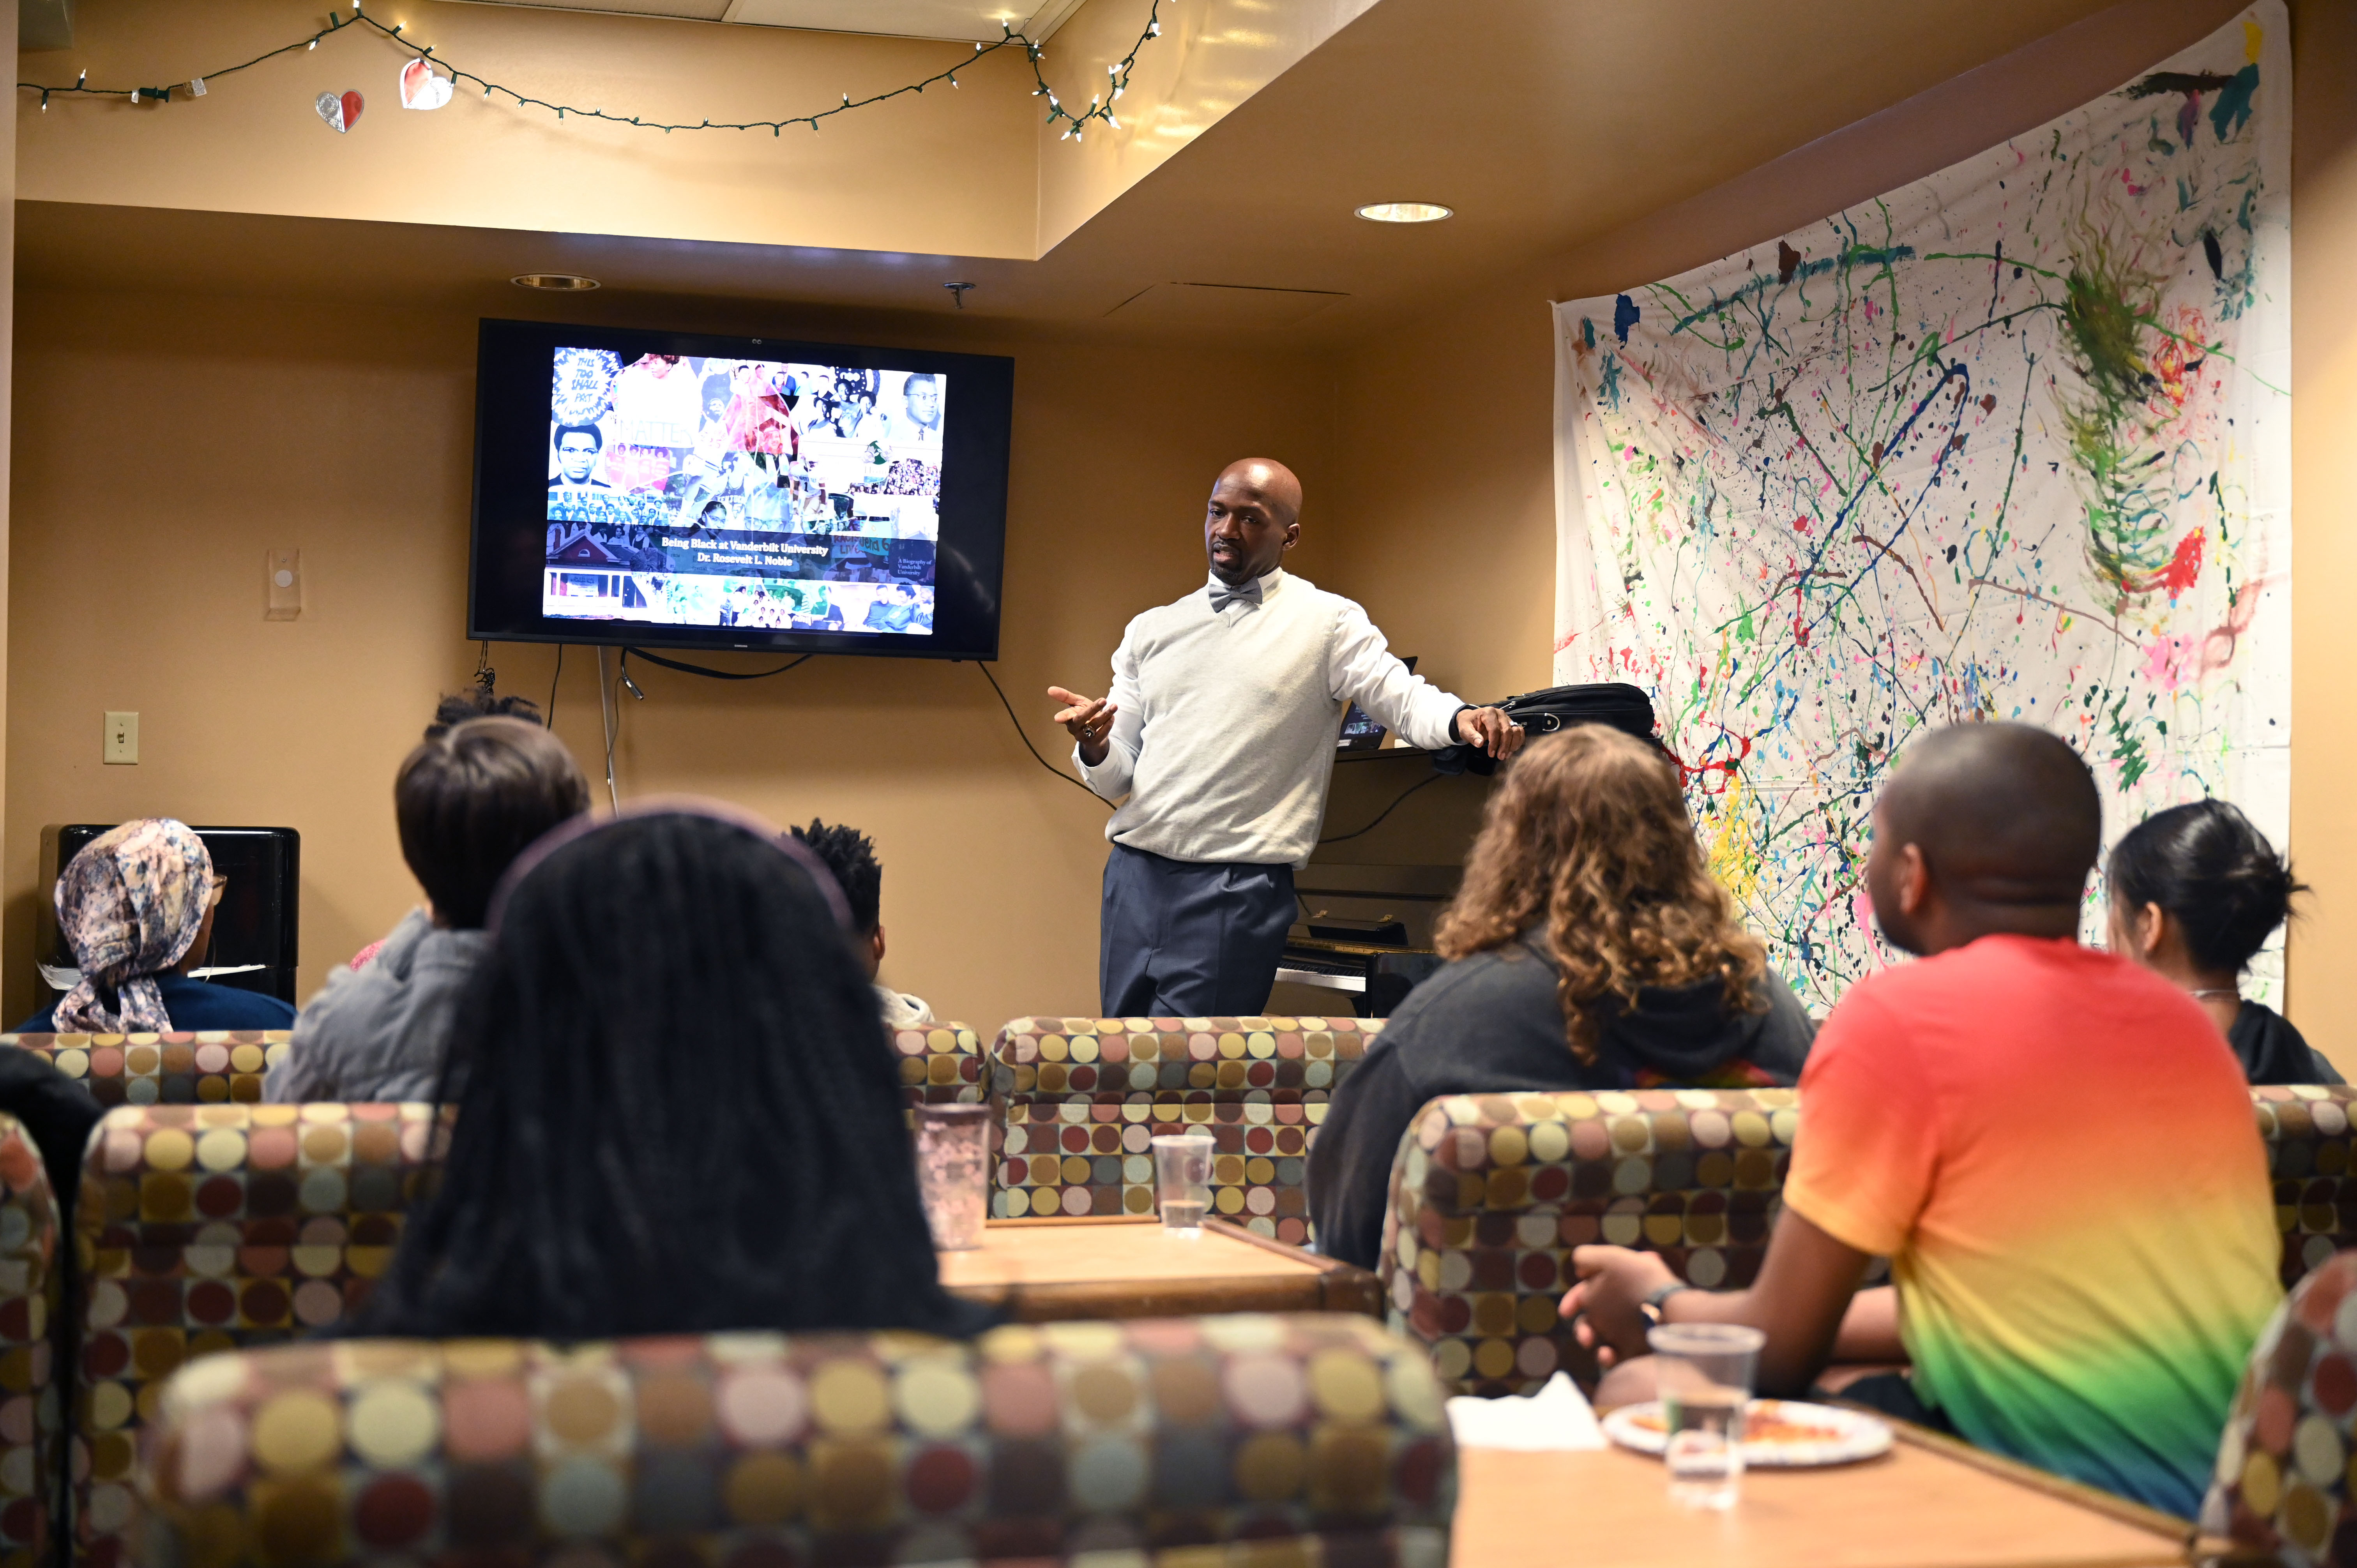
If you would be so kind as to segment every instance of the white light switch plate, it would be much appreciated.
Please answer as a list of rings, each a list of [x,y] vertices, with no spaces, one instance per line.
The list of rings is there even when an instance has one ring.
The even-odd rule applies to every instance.
[[[276,620],[299,618],[303,606],[303,588],[300,550],[274,548],[266,552],[266,601],[265,618]]]
[[[137,765],[139,758],[138,726],[139,715],[136,712],[109,711],[104,714],[103,763],[107,765]]]

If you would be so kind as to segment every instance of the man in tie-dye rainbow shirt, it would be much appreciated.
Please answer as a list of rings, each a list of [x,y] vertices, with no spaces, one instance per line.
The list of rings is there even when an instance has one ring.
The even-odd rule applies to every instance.
[[[2029,726],[1975,724],[1936,732],[1917,744],[1878,802],[1866,881],[1884,936],[1923,959],[1855,984],[1822,1027],[1800,1084],[1802,1121],[1769,1253],[1750,1290],[1719,1294],[1684,1289],[1653,1255],[1584,1247],[1564,1309],[1608,1363],[1641,1353],[1643,1320],[1747,1322],[1766,1331],[1761,1391],[1799,1393],[1828,1361],[1911,1360],[1911,1376],[1872,1401],[1947,1428],[1980,1445],[2190,1519],[2198,1511],[2244,1359],[2281,1295],[2271,1185],[2242,1071],[2222,1035],[2190,998],[2127,961],[2075,942],[2080,895],[2100,843],[2100,803],[2091,775],[2063,741]],[[1862,1266],[1876,1255],[1892,1260],[1892,1291],[1854,1292]]]

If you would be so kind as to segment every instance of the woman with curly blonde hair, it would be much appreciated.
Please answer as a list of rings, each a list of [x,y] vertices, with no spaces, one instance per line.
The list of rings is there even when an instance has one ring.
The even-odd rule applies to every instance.
[[[1711,876],[1687,815],[1674,767],[1660,749],[1617,731],[1591,725],[1532,742],[1494,788],[1458,895],[1437,923],[1437,948],[1450,962],[1414,990],[1332,1101],[1310,1156],[1308,1195],[1320,1248],[1330,1255],[1369,1267],[1377,1260],[1394,1155],[1416,1110],[1447,1094],[1678,1086],[1753,1087],[1796,1081],[1815,1026],[1786,985],[1766,965],[1763,945],[1738,923],[1729,894]]]

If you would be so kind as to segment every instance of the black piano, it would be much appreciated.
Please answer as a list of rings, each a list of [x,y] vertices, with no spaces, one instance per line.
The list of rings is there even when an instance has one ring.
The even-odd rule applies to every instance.
[[[1424,749],[1399,747],[1340,751],[1317,850],[1295,876],[1300,918],[1291,929],[1268,1011],[1282,1014],[1337,1014],[1348,1008],[1361,1017],[1387,1017],[1414,984],[1440,966],[1431,942],[1437,915],[1454,895],[1493,780],[1475,775],[1439,775]]]

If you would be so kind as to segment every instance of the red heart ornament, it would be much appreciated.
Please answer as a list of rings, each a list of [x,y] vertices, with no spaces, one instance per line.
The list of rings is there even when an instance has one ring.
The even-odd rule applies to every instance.
[[[341,128],[347,132],[355,124],[361,114],[364,107],[364,101],[361,92],[356,90],[348,90],[341,94],[340,102],[343,124]]]

